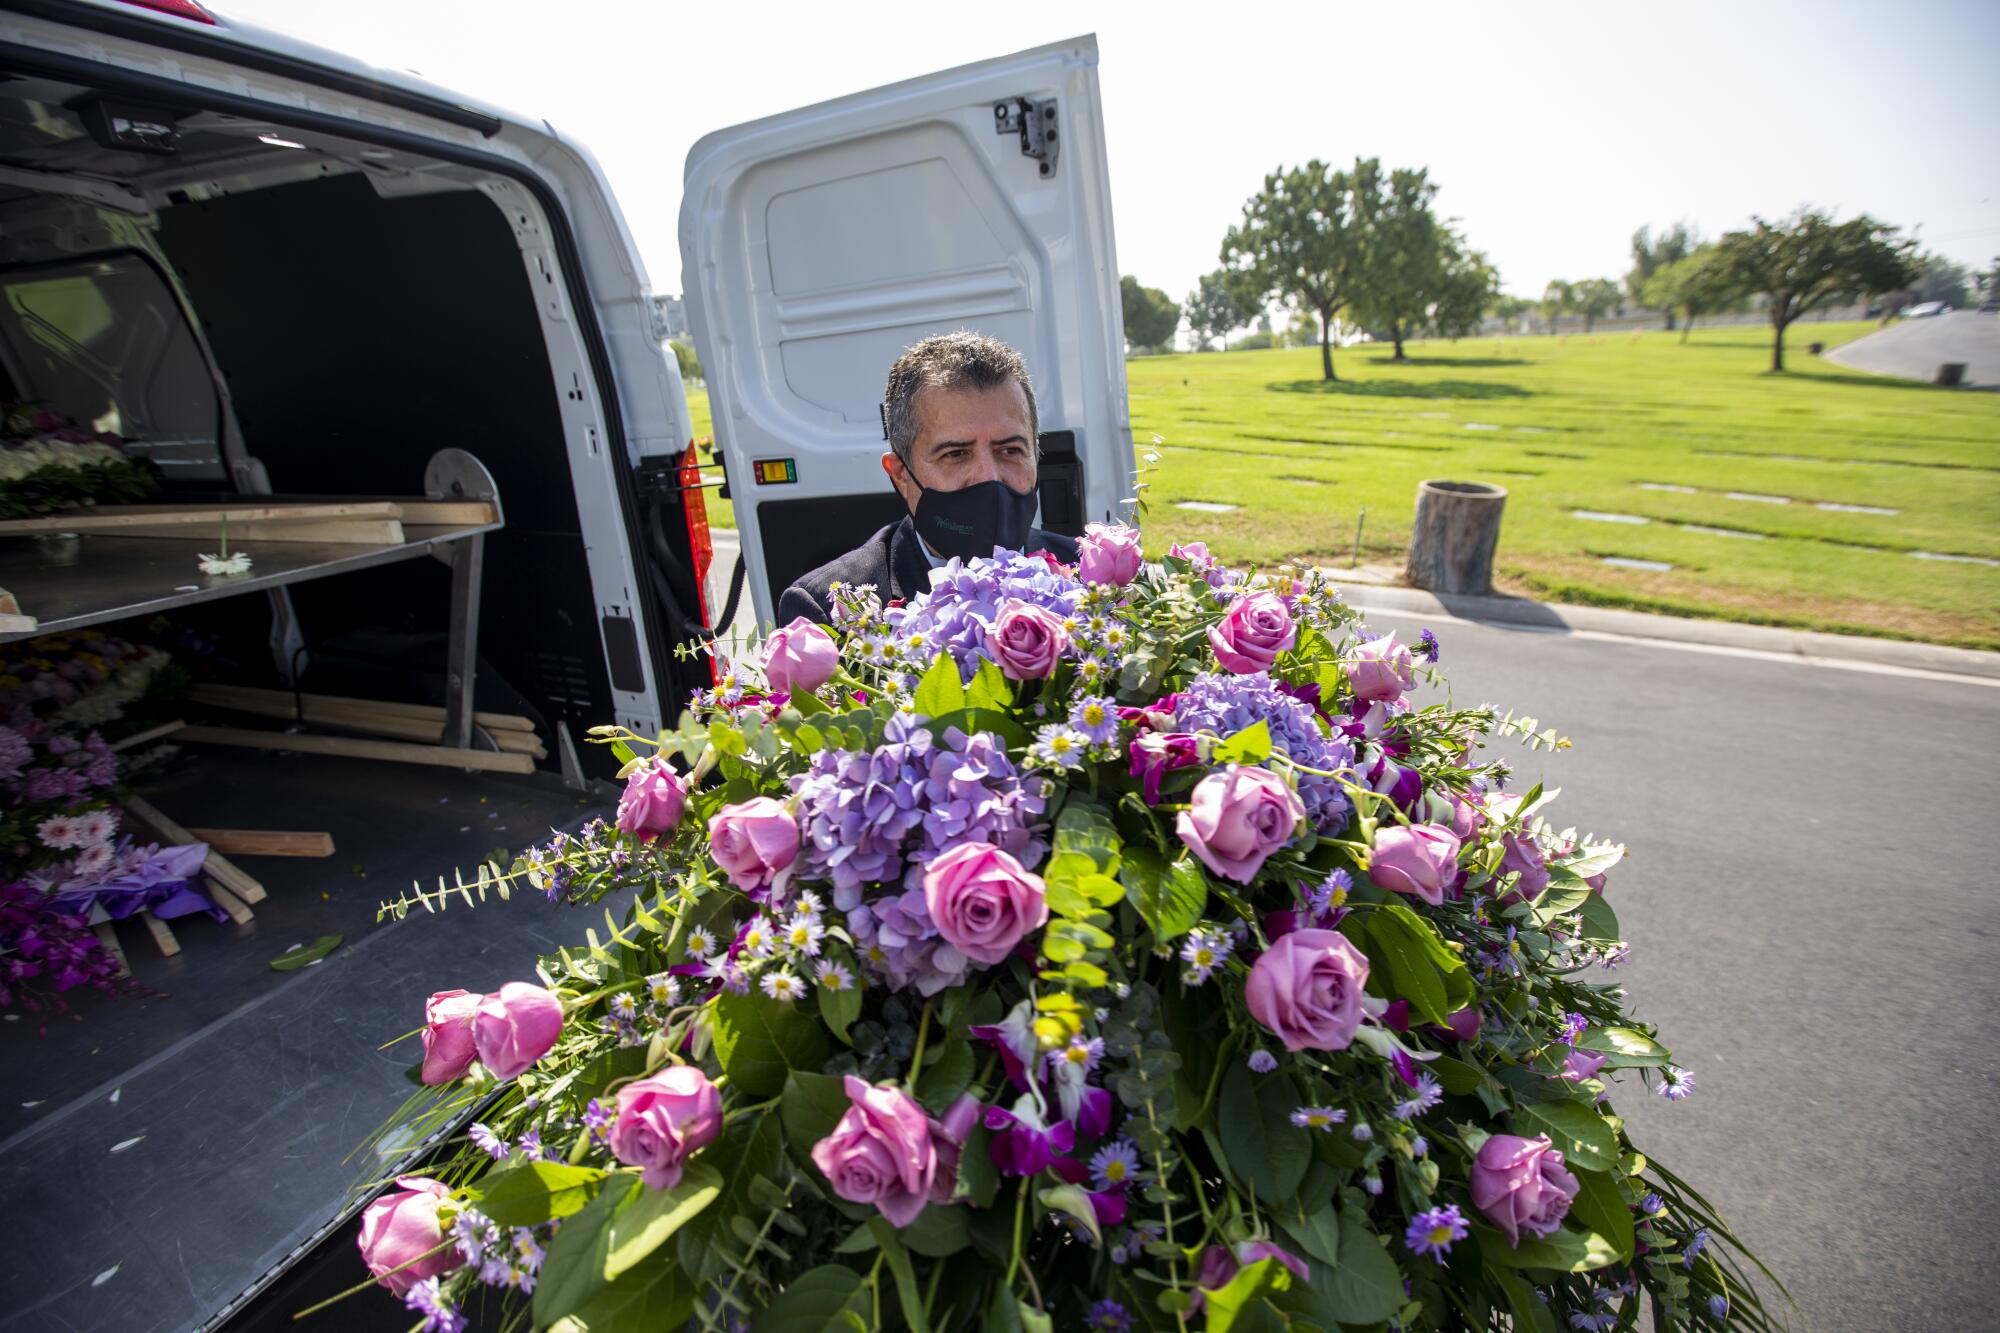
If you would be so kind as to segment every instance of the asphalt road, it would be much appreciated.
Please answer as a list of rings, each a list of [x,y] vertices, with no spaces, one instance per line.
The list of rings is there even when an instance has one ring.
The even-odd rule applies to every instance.
[[[1966,364],[1965,383],[1988,388],[2000,386],[2000,316],[1960,311],[1932,317],[1906,319],[1828,352],[1827,359],[1873,373],[1931,381],[1942,363],[1953,362]]]
[[[1893,1330],[1989,1327],[2000,1302],[1999,1045],[1984,1024],[2000,1011],[2000,897],[1993,892],[2000,837],[1993,794],[2000,770],[2000,688],[1674,648],[1371,613],[1377,629],[1435,627],[1457,700],[1523,709],[1576,742],[1562,755],[1519,752],[1520,789],[1539,779],[1564,788],[1551,817],[1629,843],[1631,860],[1612,872],[1607,889],[1635,951],[1624,971],[1634,1004],[1698,1078],[1694,1096],[1673,1105],[1630,1084],[1613,1098],[1641,1148],[1695,1184],[1790,1287],[1816,1330]]]

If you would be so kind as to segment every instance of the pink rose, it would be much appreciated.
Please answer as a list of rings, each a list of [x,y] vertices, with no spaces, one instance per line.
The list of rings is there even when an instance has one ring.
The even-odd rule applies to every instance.
[[[932,861],[924,872],[923,891],[925,904],[934,925],[946,942],[970,959],[988,965],[1005,961],[1026,934],[1041,927],[1048,920],[1044,880],[1028,871],[1007,851],[987,844],[961,843]]]
[[[610,1151],[621,1163],[642,1167],[641,1180],[646,1187],[668,1190],[680,1184],[685,1160],[713,1141],[722,1129],[722,1105],[719,1092],[699,1068],[681,1064],[623,1086],[617,1093],[617,1115],[609,1136]]]
[[[670,835],[682,817],[687,791],[686,781],[668,765],[664,758],[655,757],[646,760],[628,774],[618,809],[616,827],[622,832],[636,836],[643,842]]]
[[[1219,664],[1234,674],[1247,674],[1270,670],[1279,654],[1291,648],[1296,641],[1296,630],[1289,611],[1282,599],[1267,591],[1249,592],[1236,599],[1220,623],[1210,628],[1208,638]]]
[[[365,1265],[381,1284],[401,1298],[416,1282],[452,1271],[465,1261],[454,1245],[433,1254],[427,1254],[446,1240],[438,1214],[438,1204],[449,1197],[450,1190],[440,1182],[419,1176],[403,1176],[394,1181],[400,1190],[378,1198],[363,1211],[358,1244]]]
[[[420,1080],[428,1085],[452,1082],[463,1076],[475,1057],[472,1021],[483,997],[461,989],[433,993],[425,1003],[426,1027],[421,1037],[425,1053]]]
[[[978,1125],[983,1108],[979,1098],[971,1093],[964,1093],[951,1104],[941,1119],[929,1120],[928,1127],[937,1165],[928,1199],[932,1204],[949,1204],[956,1188],[959,1163],[963,1147],[972,1130]]]
[[[753,894],[768,890],[778,877],[794,863],[800,847],[800,833],[795,819],[782,803],[772,798],[762,796],[724,807],[709,820],[710,854],[738,888]]]
[[[1346,670],[1355,695],[1363,700],[1388,702],[1397,700],[1416,683],[1414,658],[1408,646],[1398,643],[1393,632],[1380,638],[1362,643],[1354,649]]]
[[[1177,816],[1176,830],[1183,843],[1215,873],[1248,885],[1268,857],[1285,846],[1297,833],[1306,816],[1298,794],[1279,776],[1263,768],[1233,765],[1200,781],[1191,792],[1190,809]]]
[[[1457,877],[1456,861],[1462,847],[1458,838],[1449,830],[1438,825],[1422,824],[1406,827],[1400,826],[1379,830],[1369,857],[1367,873],[1373,882],[1383,888],[1417,897],[1433,906],[1442,904],[1445,890]]]
[[[891,1224],[900,1227],[910,1224],[926,1206],[937,1172],[937,1158],[928,1118],[919,1103],[894,1087],[874,1087],[849,1074],[843,1082],[851,1104],[830,1135],[814,1145],[810,1155],[837,1195],[852,1202],[873,1204]]]
[[[1445,798],[1449,806],[1449,828],[1462,844],[1475,838],[1486,822],[1484,812],[1480,806],[1455,792],[1447,792]]]
[[[1124,524],[1090,523],[1078,544],[1078,575],[1085,582],[1121,586],[1129,584],[1137,575],[1143,559],[1141,535],[1136,529]]]
[[[563,1008],[559,999],[548,990],[530,983],[508,982],[497,991],[483,997],[472,1024],[478,1058],[497,1081],[511,1080],[532,1066],[554,1045],[563,1025]]]
[[[1563,1069],[1555,1077],[1567,1082],[1575,1083],[1596,1077],[1609,1058],[1607,1054],[1584,1050],[1572,1049],[1565,1057]]]
[[[1335,931],[1307,929],[1287,933],[1256,958],[1246,984],[1245,999],[1252,1016],[1281,1040],[1289,1050],[1343,1050],[1351,1044],[1362,1018],[1363,989],[1369,973],[1368,960],[1345,936]]]
[[[1480,1148],[1468,1173],[1473,1202],[1516,1246],[1522,1232],[1541,1237],[1557,1231],[1580,1187],[1580,1181],[1565,1168],[1563,1155],[1545,1134],[1532,1139],[1503,1134],[1490,1137]]]
[[[771,690],[775,692],[810,692],[818,689],[832,678],[838,663],[839,649],[833,638],[821,627],[799,616],[787,625],[772,632],[763,646],[762,666]]]
[[[1041,679],[1051,675],[1071,641],[1061,619],[1047,609],[1010,597],[1000,607],[987,638],[995,660],[1007,677],[1018,680]]]
[[[1550,878],[1543,849],[1531,834],[1507,833],[1502,840],[1505,851],[1498,874],[1519,872],[1519,877],[1511,889],[1498,900],[1504,904],[1526,901],[1538,896],[1548,885]]]

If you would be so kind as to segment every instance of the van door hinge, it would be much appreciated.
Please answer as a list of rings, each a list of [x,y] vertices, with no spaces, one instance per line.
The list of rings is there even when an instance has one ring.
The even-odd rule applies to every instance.
[[[995,103],[993,109],[996,133],[1018,135],[1022,154],[1038,160],[1041,177],[1054,175],[1058,154],[1057,99],[1034,100],[1018,97]]]

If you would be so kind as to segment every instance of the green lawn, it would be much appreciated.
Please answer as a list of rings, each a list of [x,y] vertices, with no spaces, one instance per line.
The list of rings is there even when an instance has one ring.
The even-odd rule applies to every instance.
[[[1504,589],[1554,600],[2000,648],[2000,567],[1915,558],[1914,551],[2000,559],[2000,396],[1870,377],[1809,356],[1808,341],[1841,342],[1872,330],[1872,324],[1797,324],[1788,340],[1789,374],[1768,375],[1768,329],[1752,326],[1697,330],[1686,345],[1664,331],[1412,344],[1405,364],[1377,345],[1336,351],[1337,383],[1321,382],[1317,349],[1148,357],[1127,363],[1135,438],[1165,437],[1164,457],[1153,477],[1148,549],[1197,538],[1230,561],[1348,563],[1358,508],[1367,507],[1363,560],[1400,564],[1420,479],[1484,480],[1510,491],[1495,573]],[[1606,566],[1604,556],[1666,562],[1668,573]],[[1645,525],[1577,519],[1575,510],[1649,518]],[[1184,499],[1239,505],[1219,515],[1174,508]],[[1824,510],[1821,502],[1894,509],[1895,515]],[[1789,499],[1785,504],[1726,498],[1731,491]],[[1694,494],[1642,486],[1694,487]]]
[[[1496,482],[1511,492],[1496,567],[1502,589],[1551,599],[2000,649],[2000,567],[1914,558],[1913,551],[2000,559],[2000,394],[1945,390],[1851,372],[1808,355],[1808,341],[1841,342],[1872,330],[1868,324],[1797,324],[1788,342],[1789,374],[1768,375],[1768,330],[1754,325],[1697,331],[1686,345],[1663,332],[1411,343],[1409,362],[1395,364],[1386,345],[1336,351],[1337,383],[1321,382],[1317,349],[1148,357],[1127,363],[1135,439],[1164,436],[1164,459],[1152,475],[1149,550],[1200,538],[1231,562],[1301,559],[1339,566],[1350,560],[1357,509],[1367,507],[1363,561],[1400,564],[1418,481],[1431,478]],[[1670,572],[1624,570],[1601,562],[1606,555],[1668,563]],[[1645,525],[1578,520],[1576,509],[1648,518]],[[710,431],[705,394],[690,392],[697,436]],[[1223,515],[1174,508],[1184,499],[1238,505]],[[1819,502],[1896,509],[1893,515],[1821,510]],[[710,520],[723,527],[734,520],[710,492]],[[1785,505],[1727,498],[1731,491],[1789,499]],[[1641,483],[1695,488],[1694,493],[1646,489]]]

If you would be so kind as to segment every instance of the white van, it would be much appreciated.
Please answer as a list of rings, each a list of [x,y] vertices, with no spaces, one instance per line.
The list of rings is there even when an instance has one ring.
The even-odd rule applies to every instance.
[[[94,556],[45,563],[23,538],[0,536],[0,583],[47,626],[102,625],[167,610],[196,628],[249,687],[324,689],[427,705],[462,683],[468,704],[532,718],[550,743],[526,779],[294,755],[266,781],[190,745],[193,785],[279,827],[330,827],[345,802],[394,802],[338,831],[340,868],[380,875],[346,887],[367,912],[344,953],[312,973],[267,973],[267,956],[328,926],[344,894],[272,891],[257,912],[262,941],[191,930],[175,972],[133,951],[134,972],[173,999],[102,1007],[36,1045],[25,1023],[0,1033],[11,1098],[0,1157],[10,1216],[37,1218],[0,1261],[10,1328],[189,1328],[298,1309],[306,1272],[352,1280],[340,1246],[346,1149],[400,1101],[402,1056],[372,1049],[400,1031],[447,949],[464,971],[519,966],[570,928],[560,916],[483,911],[461,931],[371,927],[376,893],[452,868],[430,830],[522,847],[559,804],[573,821],[602,799],[609,757],[575,742],[600,721],[653,732],[711,677],[707,658],[684,650],[715,629],[733,570],[713,569],[703,493],[720,482],[734,502],[747,595],[761,622],[791,579],[862,541],[897,505],[880,470],[879,395],[894,355],[929,332],[974,327],[1019,347],[1035,378],[1044,435],[1039,525],[1066,533],[1125,510],[1133,466],[1095,41],[1083,37],[708,134],[689,153],[680,235],[686,307],[707,380],[720,475],[703,465],[645,271],[597,163],[550,126],[233,20],[192,0],[10,0],[0,7],[0,392],[140,441],[164,476],[161,503],[267,495],[275,503],[493,492],[481,560],[451,564],[443,544],[293,568],[273,554],[248,595],[220,599],[119,574],[86,587]],[[317,804],[278,790],[296,776]]]

